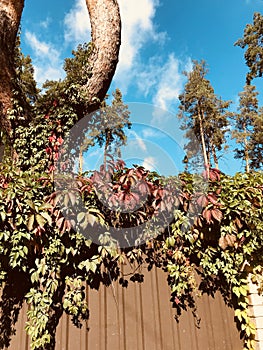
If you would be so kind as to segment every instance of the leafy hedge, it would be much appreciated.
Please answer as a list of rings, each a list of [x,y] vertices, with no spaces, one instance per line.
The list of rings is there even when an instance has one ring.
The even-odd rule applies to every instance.
[[[254,273],[253,279],[262,292],[261,274],[263,242],[263,174],[259,172],[248,174],[239,173],[231,177],[212,169],[200,176],[183,173],[176,177],[164,178],[141,167],[127,169],[122,161],[111,163],[89,176],[76,175],[69,188],[63,184],[54,191],[52,175],[20,170],[12,166],[0,165],[0,275],[2,291],[1,346],[8,346],[12,332],[12,325],[24,300],[29,304],[28,317],[26,329],[30,336],[32,349],[53,349],[55,329],[62,312],[70,314],[76,326],[89,316],[85,293],[84,282],[92,288],[98,289],[101,284],[108,285],[115,280],[125,287],[129,282],[122,274],[120,266],[125,259],[137,264],[147,263],[150,269],[155,265],[168,273],[167,281],[171,289],[171,299],[177,315],[187,308],[195,310],[194,297],[201,293],[213,294],[217,289],[221,292],[226,302],[235,308],[235,320],[244,340],[246,349],[253,349],[255,329],[248,316],[248,294],[247,277],[249,272]],[[129,280],[143,281],[143,276],[135,273]],[[196,273],[200,275],[202,282],[197,282]]]

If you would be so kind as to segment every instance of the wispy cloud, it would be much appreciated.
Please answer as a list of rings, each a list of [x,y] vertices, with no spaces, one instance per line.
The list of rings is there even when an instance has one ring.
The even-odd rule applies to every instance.
[[[140,64],[140,53],[145,43],[151,41],[159,42],[164,42],[166,35],[164,32],[158,32],[154,24],[154,18],[156,10],[159,4],[159,0],[120,0],[119,2],[122,21],[122,40],[119,61],[115,77],[115,81],[124,93],[128,90],[128,85],[132,82]]]
[[[89,16],[85,0],[75,0],[75,4],[71,10],[67,13],[64,19],[64,35],[65,43],[68,44],[78,45],[79,43],[88,42],[90,41],[90,23]]]
[[[128,130],[128,134],[127,134],[129,142],[128,141],[128,146],[131,147],[136,146],[140,150],[145,152],[147,151],[147,147],[143,139],[133,130]]]
[[[157,87],[157,92],[153,98],[153,102],[159,107],[164,110],[169,110],[175,102],[177,102],[179,94],[180,94],[183,88],[183,85],[185,81],[185,77],[182,73],[181,69],[186,67],[182,67],[182,63],[172,54],[171,54],[168,59],[165,65],[161,69],[161,70]]]
[[[60,51],[53,46],[53,44],[42,41],[33,33],[29,31],[26,31],[25,36],[26,41],[28,45],[29,45],[33,52],[35,76],[36,81],[41,84],[47,80],[57,80],[61,78],[64,73],[62,67],[62,62],[61,55]]]
[[[185,78],[182,73],[183,69],[188,71],[191,67],[191,60],[187,58],[182,62],[172,53],[168,55],[163,54],[161,50],[159,54],[145,60],[142,54],[142,50],[145,44],[151,41],[156,44],[156,49],[165,43],[168,34],[159,31],[155,24],[155,15],[159,4],[159,0],[119,0],[121,16],[123,25],[122,28],[122,43],[120,53],[120,58],[116,73],[114,80],[117,86],[121,89],[124,94],[128,91],[130,85],[137,87],[139,92],[145,96],[152,99],[152,103],[161,109],[168,110],[173,110],[174,105],[178,102],[178,96],[182,91]]]
[[[152,171],[156,169],[157,161],[155,158],[150,156],[151,157],[146,157],[143,162],[142,166],[146,169]]]
[[[142,134],[144,138],[158,138],[162,137],[162,134],[159,132],[151,128],[145,128],[142,130]]]
[[[47,17],[46,19],[40,22],[39,23],[40,26],[45,29],[48,29],[49,26],[52,21],[50,17]]]
[[[139,92],[145,96],[151,99],[154,106],[158,107],[154,112],[154,117],[157,120],[162,118],[166,112],[174,112],[178,103],[178,97],[180,93],[182,93],[184,84],[186,80],[186,78],[182,71],[190,71],[192,68],[191,58],[187,57],[183,61],[177,58],[173,52],[166,57],[152,57],[148,64],[140,65],[141,72],[136,82]]]

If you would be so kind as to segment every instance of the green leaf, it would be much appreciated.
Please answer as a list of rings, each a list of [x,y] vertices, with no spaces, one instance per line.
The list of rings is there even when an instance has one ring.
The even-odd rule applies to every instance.
[[[77,216],[77,220],[79,223],[83,221],[85,219],[86,213],[84,212],[80,212]]]
[[[91,224],[92,227],[97,220],[97,217],[89,213],[87,213],[86,218],[88,223]]]
[[[38,214],[36,214],[36,220],[40,227],[43,228],[46,222],[46,220],[42,215]]]
[[[33,213],[29,218],[28,220],[27,227],[29,231],[32,231],[34,223],[35,217]]]
[[[46,212],[41,212],[41,216],[46,219],[46,220],[51,227],[52,225],[52,219],[50,215]]]

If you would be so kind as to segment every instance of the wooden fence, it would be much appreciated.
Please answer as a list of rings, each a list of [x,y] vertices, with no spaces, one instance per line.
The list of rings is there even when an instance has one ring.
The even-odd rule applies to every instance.
[[[169,290],[164,272],[154,268],[151,272],[145,271],[145,281],[141,283],[130,283],[127,289],[115,283],[109,287],[102,286],[99,291],[87,290],[87,297],[89,302],[90,314],[89,320],[79,329],[72,325],[71,320],[67,315],[63,315],[57,328],[55,350],[181,350],[241,350],[243,346],[234,322],[234,311],[226,306],[220,294],[216,294],[215,298],[204,295],[197,301],[198,315],[201,319],[200,328],[196,328],[196,321],[190,311],[183,313],[178,324],[173,317],[175,312],[171,307]],[[3,348],[13,350],[29,350],[29,340],[24,330],[26,318],[26,307],[24,306],[21,311],[16,327],[16,333],[12,338],[10,346]]]

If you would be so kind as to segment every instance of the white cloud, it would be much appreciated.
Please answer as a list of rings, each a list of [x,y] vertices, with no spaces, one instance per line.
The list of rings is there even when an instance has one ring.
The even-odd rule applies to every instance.
[[[148,64],[140,65],[141,72],[136,82],[138,89],[138,91],[146,97],[151,97],[153,105],[157,107],[153,112],[154,121],[158,122],[162,121],[162,118],[166,118],[170,116],[170,112],[174,113],[178,102],[178,97],[180,93],[182,93],[184,84],[186,80],[185,75],[181,72],[186,71],[190,71],[192,68],[192,63],[190,58],[185,58],[184,62],[175,57],[175,56],[172,52],[167,58],[159,57],[152,57]]]
[[[186,78],[181,71],[181,67],[185,69],[187,67],[182,67],[182,63],[172,54],[171,54],[168,59],[165,65],[161,69],[159,80],[157,87],[157,91],[153,99],[154,104],[160,108],[164,110],[169,110],[178,100],[179,95],[182,91],[184,83]]]
[[[39,24],[42,28],[47,29],[49,26],[51,22],[51,18],[49,17],[47,17],[47,18],[39,23]]]
[[[159,0],[119,0],[120,9],[122,21],[122,43],[120,53],[119,62],[114,79],[115,83],[125,95],[131,83],[138,88],[138,91],[146,97],[152,97],[153,104],[164,110],[172,110],[174,106],[178,101],[178,96],[182,91],[185,78],[182,73],[183,69],[188,71],[191,67],[191,60],[187,58],[184,64],[172,54],[165,58],[163,54],[159,54],[150,58],[145,61],[141,54],[142,48],[149,42],[155,42],[157,47],[164,43],[167,34],[163,32],[159,32],[154,21],[156,11],[159,5]]]
[[[85,0],[76,0],[74,6],[66,15],[64,19],[64,27],[65,25],[64,34],[65,44],[74,44],[75,46],[81,43],[90,41],[90,23],[89,16]]]
[[[33,52],[33,58],[34,58],[33,62],[35,73],[35,78],[38,83],[41,84],[47,80],[57,80],[63,77],[64,73],[62,67],[62,60],[60,56],[60,53],[52,44],[39,40],[35,34],[26,30],[25,36],[26,42],[31,48]]]
[[[136,140],[141,150],[146,151],[147,149],[147,148],[143,140],[144,139],[142,139],[138,137]]]
[[[162,136],[160,132],[158,132],[155,130],[151,128],[145,128],[142,130],[142,134],[144,138],[158,138]]]
[[[140,150],[145,152],[147,151],[147,147],[143,139],[133,130],[128,130],[128,146],[126,147],[132,147],[137,146]]]
[[[143,162],[142,166],[146,169],[151,171],[156,170],[157,160],[153,157],[149,156],[151,157],[146,157]]]
[[[145,43],[150,41],[163,42],[165,38],[166,33],[159,33],[156,29],[153,22],[156,10],[159,4],[159,0],[119,0],[120,11],[122,22],[122,38],[120,51],[119,62],[115,76],[116,83],[124,93],[126,92],[129,84],[131,82],[138,71],[140,56],[140,51]]]
[[[92,147],[92,152],[91,150],[88,154],[89,157],[94,157],[103,156],[103,150],[100,148],[94,149],[94,151]]]

